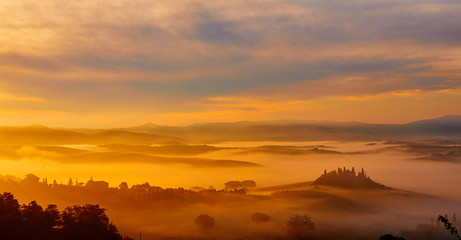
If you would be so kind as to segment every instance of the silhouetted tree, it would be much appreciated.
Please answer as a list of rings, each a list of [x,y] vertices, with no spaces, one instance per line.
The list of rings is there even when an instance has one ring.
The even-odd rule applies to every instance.
[[[241,188],[242,186],[241,182],[239,181],[229,181],[225,183],[225,188],[228,189],[234,189]]]
[[[200,229],[205,230],[212,229],[210,228],[214,227],[214,218],[213,218],[210,216],[205,214],[201,214],[196,218],[194,222],[196,226],[198,226]]]
[[[231,189],[248,188],[252,188],[256,187],[256,182],[252,180],[246,180],[244,181],[230,181],[225,183],[225,188],[227,189]]]
[[[119,189],[123,190],[127,190],[128,188],[128,184],[126,182],[122,182],[121,184],[120,182]]]
[[[25,179],[22,180],[22,183],[26,185],[30,185],[39,184],[39,182],[40,178],[33,174],[27,174]]]
[[[251,220],[254,222],[265,222],[269,221],[269,216],[267,214],[259,212],[256,212],[251,215]]]
[[[244,188],[252,188],[256,187],[256,182],[252,180],[246,180],[241,182],[241,186]]]
[[[294,214],[296,215],[293,215],[289,216],[287,224],[288,230],[290,235],[291,235],[297,239],[304,239],[307,233],[311,232],[311,231],[315,230],[315,226],[313,222],[312,221],[310,216],[306,214],[302,215]]]
[[[405,239],[401,237],[397,237],[390,234],[387,234],[382,236],[378,239],[381,240],[405,240]]]
[[[11,193],[4,193],[0,195],[0,231],[2,239],[15,239],[18,237],[17,234],[19,232],[21,223],[21,214],[19,208],[19,204],[18,202]]]
[[[99,205],[92,205],[88,204],[83,206],[78,205],[66,208],[62,215],[62,231],[63,235],[66,239],[73,240],[99,239],[104,240],[121,240],[122,238],[113,224],[108,222],[109,220],[105,213],[105,209],[99,207]]]
[[[56,205],[49,205],[45,210],[39,205],[34,201],[33,201],[27,205],[21,205],[22,225],[22,229],[21,234],[24,239],[35,240],[50,239],[51,236],[53,240],[56,237],[55,228],[58,227],[60,216],[58,211]]]
[[[451,224],[447,218],[441,215],[439,215],[438,220],[439,221],[443,223],[446,230],[450,232],[449,233],[455,237],[459,240],[461,240],[461,238],[457,231],[456,227],[453,227],[452,222]]]
[[[62,213],[59,212],[56,205],[49,205],[45,210],[33,200],[30,204],[20,206],[18,202],[11,193],[4,193],[0,195],[0,239],[11,240],[123,240],[117,229],[109,220],[105,214],[105,210],[96,205],[75,206],[66,208]]]

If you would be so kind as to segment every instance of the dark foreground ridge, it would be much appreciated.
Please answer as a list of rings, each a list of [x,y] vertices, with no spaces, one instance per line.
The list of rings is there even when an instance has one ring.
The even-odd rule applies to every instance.
[[[365,173],[363,167],[360,172],[356,173],[354,167],[350,170],[344,167],[343,169],[339,168],[328,173],[327,173],[326,169],[323,174],[313,182],[313,185],[322,185],[338,187],[343,188],[351,188],[384,189],[392,189],[386,186],[375,182],[368,177]]]

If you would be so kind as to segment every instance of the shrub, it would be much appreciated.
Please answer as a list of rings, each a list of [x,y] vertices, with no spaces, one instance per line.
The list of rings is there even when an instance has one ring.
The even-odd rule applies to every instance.
[[[265,222],[269,221],[269,216],[267,214],[259,212],[256,212],[251,215],[251,220],[254,222]]]
[[[214,228],[214,218],[211,217],[211,216],[204,214],[200,214],[195,220],[195,225],[204,230],[211,229],[213,226]]]

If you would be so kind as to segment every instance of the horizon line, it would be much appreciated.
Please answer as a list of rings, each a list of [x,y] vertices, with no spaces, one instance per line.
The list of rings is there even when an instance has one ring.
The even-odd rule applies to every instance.
[[[247,120],[225,121],[207,121],[185,124],[169,125],[159,124],[149,121],[139,124],[135,124],[123,126],[103,127],[90,126],[86,127],[59,126],[46,125],[41,123],[35,123],[27,125],[0,125],[0,127],[43,127],[57,129],[116,129],[133,128],[142,127],[146,125],[155,125],[159,127],[188,127],[196,125],[209,124],[220,124],[243,123],[260,123],[283,122],[293,122],[306,123],[310,122],[325,123],[329,122],[332,123],[351,123],[364,124],[387,125],[403,125],[421,121],[432,120],[440,119],[450,117],[460,117],[461,120],[461,114],[448,114],[430,118],[422,118],[411,121],[409,121],[398,123],[383,123],[360,121],[343,121],[323,119],[319,120],[307,119],[282,119],[260,120]]]

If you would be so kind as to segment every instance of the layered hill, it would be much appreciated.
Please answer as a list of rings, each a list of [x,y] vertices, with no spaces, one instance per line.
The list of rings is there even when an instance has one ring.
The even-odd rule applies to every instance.
[[[270,121],[248,122],[204,123],[181,127],[169,126],[161,126],[149,123],[137,127],[108,129],[59,129],[40,126],[16,127],[0,127],[0,141],[7,144],[115,144],[119,143],[128,144],[165,144],[188,143],[212,143],[234,141],[350,141],[419,140],[443,138],[452,142],[461,142],[461,116],[445,116],[440,118],[418,121],[405,124],[375,124],[355,122],[309,121]]]
[[[110,129],[106,130],[79,131],[68,129],[59,129],[36,125],[34,126],[8,126],[0,127],[0,141],[4,144],[21,144],[25,145],[30,144],[46,145],[53,144],[59,145],[72,144],[108,144],[115,143],[142,144],[159,144],[172,143],[177,141],[177,138],[154,134],[140,133]]]
[[[227,141],[304,141],[335,140],[342,141],[361,140],[374,141],[394,139],[397,140],[410,140],[441,137],[459,139],[461,134],[461,116],[451,115],[438,118],[407,123],[405,124],[375,124],[356,122],[312,121],[286,121],[282,120],[276,121],[236,122],[206,123],[192,125],[183,127],[165,126],[160,126],[153,124],[146,124],[138,127],[121,129],[121,130],[149,134],[155,134],[175,137],[188,142],[196,142],[207,143]]]

